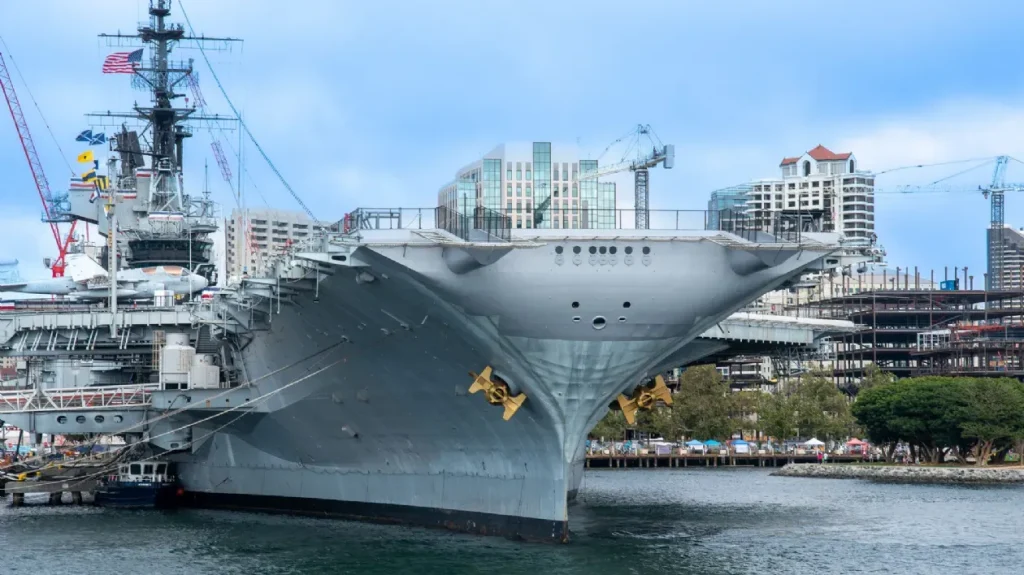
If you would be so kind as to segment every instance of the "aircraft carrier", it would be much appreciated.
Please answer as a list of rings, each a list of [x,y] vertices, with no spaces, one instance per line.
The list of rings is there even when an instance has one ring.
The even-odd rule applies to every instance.
[[[740,214],[721,214],[716,228],[608,229],[512,229],[508,216],[479,207],[455,211],[443,207],[423,209],[357,209],[292,245],[235,284],[173,308],[112,306],[86,313],[17,311],[0,320],[0,352],[45,365],[48,355],[76,353],[109,360],[139,376],[74,387],[63,379],[29,378],[30,388],[0,393],[0,418],[36,433],[119,433],[175,460],[188,504],[207,507],[292,512],[423,525],[536,540],[566,541],[569,536],[568,505],[582,481],[585,435],[613,404],[635,412],[663,393],[660,374],[708,353],[698,337],[765,292],[784,287],[806,272],[840,269],[873,258],[870,249],[844,247],[843,238],[798,220],[753,221]],[[87,189],[69,190],[70,216],[98,224],[103,235],[117,228],[115,248],[126,266],[180,265],[210,276],[209,236],[217,227],[207,198],[184,189],[181,162],[189,122],[198,120],[195,107],[177,107],[177,86],[190,82],[191,63],[172,63],[168,55],[177,43],[209,41],[168,22],[169,2],[152,0],[149,19],[135,35],[105,36],[144,44],[152,54],[134,70],[150,87],[153,103],[119,117],[144,122],[149,144],[124,126],[113,139],[109,191],[99,203]],[[188,359],[183,368],[171,360],[170,350]]]

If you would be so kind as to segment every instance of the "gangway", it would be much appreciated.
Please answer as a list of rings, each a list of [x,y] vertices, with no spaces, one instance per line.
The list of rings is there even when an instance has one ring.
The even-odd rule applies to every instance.
[[[121,386],[93,386],[81,388],[44,389],[40,388],[0,391],[0,419],[5,414],[15,412],[73,411],[78,410],[119,409],[126,407],[141,407],[150,405],[152,401],[152,393],[160,389],[159,383],[150,383]]]

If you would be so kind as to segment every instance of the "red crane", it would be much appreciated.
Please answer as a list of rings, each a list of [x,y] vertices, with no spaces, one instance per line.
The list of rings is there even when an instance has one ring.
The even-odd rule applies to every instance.
[[[53,197],[40,160],[30,133],[8,69],[1,53],[0,56],[0,86],[5,98],[40,198],[43,204],[44,220],[49,223],[58,251],[58,258],[50,265],[53,277],[64,277],[65,259],[69,245],[73,240],[73,236],[77,222],[72,220],[70,230],[62,242],[58,221],[55,214],[50,214],[49,203]]]

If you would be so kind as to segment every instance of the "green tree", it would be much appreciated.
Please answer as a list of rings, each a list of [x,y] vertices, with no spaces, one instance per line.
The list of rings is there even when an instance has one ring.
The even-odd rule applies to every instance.
[[[885,451],[887,461],[891,459],[896,444],[900,439],[899,431],[893,424],[893,417],[894,405],[899,395],[900,390],[895,384],[891,383],[870,387],[857,394],[856,399],[851,408],[853,414],[864,429],[868,440],[877,445],[883,445],[890,446]]]
[[[796,426],[802,436],[814,436],[820,439],[842,439],[849,436],[853,422],[850,412],[850,405],[847,396],[838,389],[829,376],[821,372],[813,372],[800,378],[790,400],[795,402]]]
[[[728,394],[730,426],[730,432],[737,432],[741,434],[746,430],[754,430],[758,429],[756,418],[761,401],[761,396],[767,395],[758,390],[746,390]]]
[[[733,422],[730,418],[730,408],[729,389],[714,365],[702,365],[687,368],[680,377],[679,390],[674,396],[674,402],[668,419],[664,424],[662,435],[667,438],[671,437],[676,438],[684,435],[702,440],[709,439],[727,439],[733,433]]]
[[[997,379],[975,378],[962,387],[964,404],[961,414],[960,426],[965,437],[976,439],[975,456],[977,465],[987,465],[989,458],[1000,442],[1008,443],[1024,437],[1024,391],[1020,382],[1006,378]]]
[[[775,439],[780,446],[786,440],[796,435],[796,413],[795,402],[791,401],[789,397],[782,392],[772,394],[763,394],[759,399],[757,414],[758,429],[764,434]]]
[[[968,379],[947,377],[924,377],[904,380],[893,385],[897,392],[893,405],[890,424],[897,432],[900,438],[910,443],[915,456],[936,463],[942,462],[949,449],[957,449],[959,455],[966,450],[970,442],[964,440],[958,418],[963,406],[963,388]]]
[[[594,438],[598,439],[602,438],[606,441],[618,441],[624,439],[626,431],[629,427],[621,410],[614,409],[610,409],[606,415],[597,423],[589,435]]]
[[[871,364],[865,367],[864,374],[859,385],[859,390],[863,391],[869,389],[896,381],[895,376],[888,372],[883,372],[876,364]]]

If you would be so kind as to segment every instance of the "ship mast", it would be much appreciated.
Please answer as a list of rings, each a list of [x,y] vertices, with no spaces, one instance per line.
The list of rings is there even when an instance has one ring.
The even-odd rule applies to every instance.
[[[176,46],[226,51],[241,39],[188,35],[182,24],[169,22],[172,0],[149,0],[149,21],[141,23],[134,34],[120,33],[99,35],[108,45],[133,48],[127,61],[132,62],[132,86],[150,93],[148,105],[136,103],[131,112],[107,112],[88,114],[92,123],[116,128],[117,132],[111,139],[111,150],[119,154],[121,166],[117,174],[109,174],[121,191],[138,190],[126,207],[132,216],[123,220],[122,229],[129,238],[124,260],[131,267],[154,265],[190,265],[193,248],[199,247],[200,263],[209,267],[208,256],[212,242],[208,236],[217,230],[217,222],[208,196],[196,194],[191,198],[183,189],[183,141],[192,135],[190,125],[204,125],[211,128],[234,129],[238,119],[228,116],[196,114],[198,102],[180,104],[178,100],[186,96],[183,86],[188,82],[195,82],[192,59],[176,61],[172,59]],[[129,130],[127,123],[144,125],[140,132]],[[142,58],[142,50],[147,48],[148,58]]]
[[[182,209],[181,200],[174,182],[182,170],[183,139],[191,136],[191,131],[182,124],[186,121],[209,123],[234,122],[233,118],[221,116],[194,116],[197,107],[175,107],[174,100],[187,95],[176,90],[193,72],[192,61],[172,61],[170,57],[174,47],[187,43],[194,46],[212,44],[224,45],[242,40],[231,38],[219,38],[203,36],[187,36],[181,23],[168,23],[167,19],[171,12],[171,0],[150,0],[148,25],[140,25],[136,34],[99,34],[112,45],[136,45],[140,42],[151,46],[148,64],[134,67],[134,84],[150,91],[152,106],[134,105],[134,113],[102,113],[89,115],[95,117],[137,119],[148,123],[142,134],[149,133],[151,143],[144,155],[151,156],[150,164],[154,172],[150,204],[153,210]],[[127,162],[122,161],[122,175],[130,178],[134,162],[124,156],[136,151],[136,145],[127,141],[126,128],[115,137],[116,149]]]

